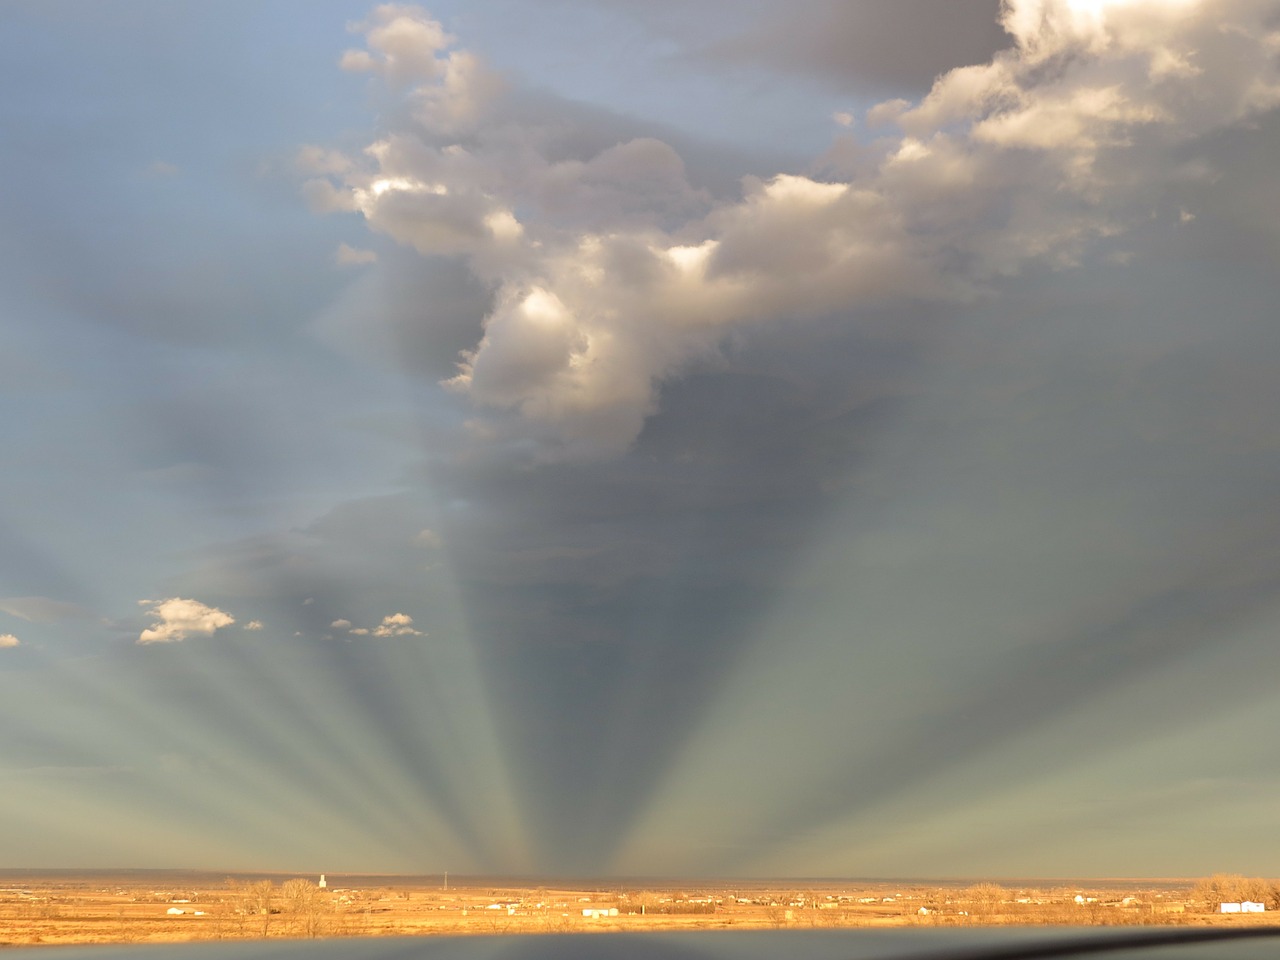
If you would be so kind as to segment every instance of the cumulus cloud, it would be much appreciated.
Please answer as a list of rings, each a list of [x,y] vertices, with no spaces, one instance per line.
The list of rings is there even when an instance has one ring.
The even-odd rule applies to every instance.
[[[157,601],[149,600],[138,601],[140,606],[149,607],[148,614],[157,621],[154,625],[143,630],[136,643],[145,644],[183,641],[190,636],[212,636],[218,629],[234,624],[234,618],[225,612],[195,600],[175,597]]]
[[[320,209],[357,210],[372,228],[428,256],[460,256],[495,295],[479,341],[463,353],[448,386],[489,414],[477,420],[478,436],[517,430],[540,440],[547,456],[587,457],[617,454],[630,445],[657,404],[657,385],[718,350],[730,332],[759,325],[856,311],[893,299],[963,302],[982,296],[1034,263],[1070,269],[1098,243],[1163,210],[1176,225],[1187,185],[1213,172],[1188,160],[1187,147],[1214,130],[1249,121],[1280,104],[1273,3],[1252,0],[1008,0],[1000,17],[1013,45],[985,63],[949,71],[920,102],[890,101],[867,114],[868,125],[891,129],[852,170],[821,157],[810,172],[746,179],[739,199],[713,207],[688,187],[679,158],[667,145],[651,140],[620,144],[584,160],[555,160],[541,152],[545,131],[508,126],[487,135],[478,125],[497,88],[444,30],[416,7],[381,6],[363,29],[367,48],[344,55],[344,68],[373,72],[406,93],[415,118],[307,185],[308,195]]]
[[[259,620],[252,620],[243,625],[243,629],[247,631],[259,631],[263,629],[263,623]]]
[[[383,4],[376,7],[370,19],[353,27],[365,35],[365,48],[345,51],[339,63],[343,70],[377,74],[394,88],[412,87],[410,96],[418,121],[434,130],[453,133],[467,129],[478,119],[486,104],[501,88],[501,82],[470,51],[453,48],[457,40],[417,5]]]
[[[378,626],[371,629],[363,627],[354,627],[351,621],[344,618],[336,619],[330,624],[330,628],[336,631],[344,631],[355,636],[374,636],[379,638],[402,636],[422,636],[426,635],[414,627],[412,617],[402,612],[384,616]]]
[[[20,641],[15,635],[9,634],[0,634],[0,649],[7,648],[13,648],[20,645]]]
[[[411,616],[401,613],[396,613],[384,617],[380,625],[373,630],[373,635],[377,637],[410,636],[420,636],[424,635],[413,627],[413,620]]]

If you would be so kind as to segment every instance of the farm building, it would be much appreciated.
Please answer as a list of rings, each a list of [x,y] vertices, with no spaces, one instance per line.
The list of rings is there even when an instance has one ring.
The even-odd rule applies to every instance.
[[[1221,913],[1260,913],[1265,912],[1265,904],[1259,902],[1245,901],[1240,902],[1222,902],[1219,907]]]

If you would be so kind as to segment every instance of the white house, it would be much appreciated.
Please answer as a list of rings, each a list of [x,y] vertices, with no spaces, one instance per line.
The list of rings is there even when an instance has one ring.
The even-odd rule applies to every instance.
[[[1265,912],[1265,904],[1259,902],[1244,901],[1240,902],[1226,902],[1220,903],[1220,912],[1225,914],[1232,913],[1260,913]]]

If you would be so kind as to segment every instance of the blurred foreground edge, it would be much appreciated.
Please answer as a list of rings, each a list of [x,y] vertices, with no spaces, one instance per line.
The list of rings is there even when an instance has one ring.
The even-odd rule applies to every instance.
[[[687,933],[531,935],[310,940],[237,941],[153,944],[0,948],[5,960],[119,960],[126,957],[160,960],[409,960],[420,957],[432,960],[676,960],[1047,960],[1051,958],[1096,957],[1124,960],[1280,960],[1280,926],[1231,929],[1202,927],[1123,930],[1088,928],[998,928],[954,930],[702,931]]]

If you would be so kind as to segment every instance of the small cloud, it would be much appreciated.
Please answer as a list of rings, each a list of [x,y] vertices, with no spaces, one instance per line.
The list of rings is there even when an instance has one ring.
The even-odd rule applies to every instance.
[[[142,631],[137,642],[141,644],[179,642],[193,635],[211,636],[217,629],[234,624],[234,618],[225,612],[195,600],[174,597],[158,601],[138,600],[139,606],[150,606],[149,615],[157,620],[156,624]]]
[[[400,612],[384,617],[380,625],[374,629],[373,635],[379,637],[406,636],[423,636],[423,633],[413,628],[413,620],[411,616]]]
[[[0,634],[0,649],[9,648],[13,648],[19,646],[21,642],[17,637],[11,634]]]
[[[911,108],[912,104],[907,100],[899,98],[880,103],[868,110],[866,117],[867,125],[873,128],[884,127],[894,123]]]
[[[376,61],[368,52],[351,49],[344,52],[338,64],[342,70],[354,72],[371,71],[376,68]]]
[[[147,169],[148,175],[156,177],[170,177],[175,176],[180,172],[180,168],[169,162],[162,160],[156,160]]]
[[[1180,222],[1187,223],[1195,220],[1197,215],[1185,209],[1181,209],[1179,216]]]
[[[415,542],[421,546],[432,549],[438,549],[443,545],[443,541],[440,535],[434,531],[429,529],[423,529],[415,536]]]
[[[341,266],[356,266],[372,264],[378,260],[376,252],[371,250],[352,247],[344,242],[339,245],[334,257],[336,263]]]
[[[247,631],[259,631],[263,629],[263,623],[259,620],[251,620],[244,625],[243,629]]]
[[[365,636],[369,635],[370,631],[366,628],[352,628],[349,632],[354,635]]]
[[[314,598],[308,597],[302,601],[302,606],[308,606],[314,604]]]
[[[331,629],[338,630],[347,630],[351,628],[352,624],[349,620],[340,618],[333,621],[330,625]]]
[[[832,114],[833,121],[839,125],[846,128],[853,126],[855,119],[852,113],[845,111],[838,111]]]

